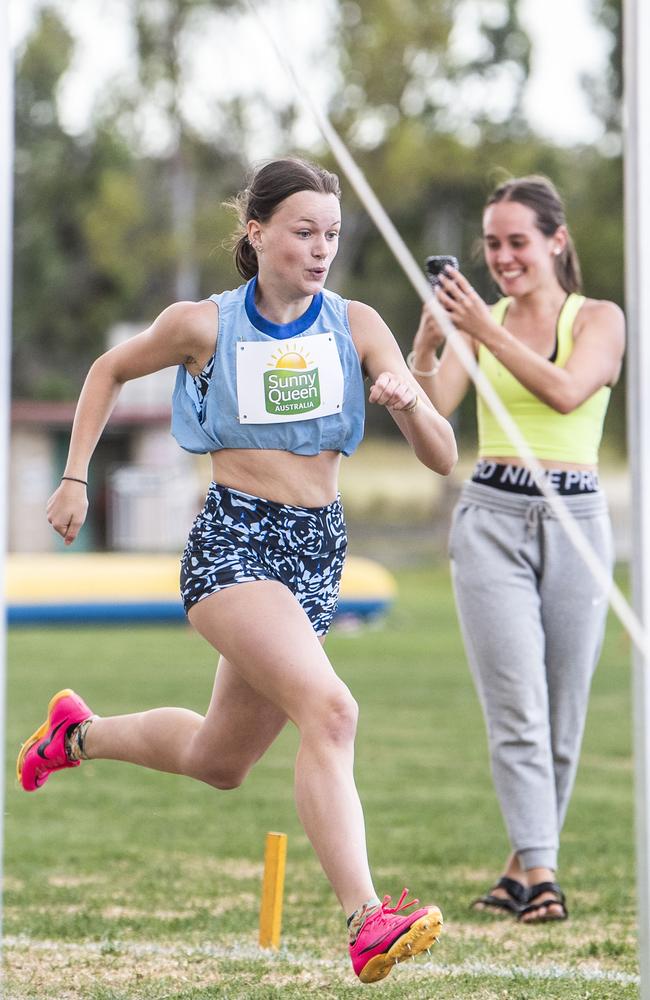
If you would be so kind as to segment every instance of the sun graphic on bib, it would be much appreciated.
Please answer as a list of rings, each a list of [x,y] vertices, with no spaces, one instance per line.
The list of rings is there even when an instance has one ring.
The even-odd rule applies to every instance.
[[[268,367],[279,369],[304,370],[310,367],[313,363],[308,353],[304,354],[299,345],[291,344],[272,355],[272,360],[268,363]]]
[[[294,343],[280,349],[272,355],[267,367],[272,370],[264,372],[265,409],[270,414],[300,416],[318,408],[321,403],[319,372],[308,352],[303,351],[300,345]]]

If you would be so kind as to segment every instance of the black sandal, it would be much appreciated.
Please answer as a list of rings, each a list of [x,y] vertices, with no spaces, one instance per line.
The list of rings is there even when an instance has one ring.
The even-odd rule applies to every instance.
[[[567,920],[568,915],[565,896],[558,883],[552,882],[543,882],[529,888],[527,904],[519,910],[517,919],[523,923],[530,924]],[[531,920],[521,920],[526,914],[534,914],[546,907],[561,907],[561,913],[548,913]],[[556,897],[535,903],[534,900],[546,893],[551,893]]]
[[[476,909],[478,903],[482,907],[476,912],[487,912],[489,908],[511,914],[519,915],[528,898],[528,890],[523,884],[504,875],[488,893],[474,900],[470,905],[471,909]],[[507,897],[494,896],[493,891],[498,888],[504,889],[508,893]]]

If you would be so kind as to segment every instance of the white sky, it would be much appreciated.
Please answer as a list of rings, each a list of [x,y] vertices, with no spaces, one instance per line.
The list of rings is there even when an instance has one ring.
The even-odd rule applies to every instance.
[[[578,82],[581,72],[598,72],[606,60],[607,33],[596,28],[589,15],[589,0],[520,0],[520,16],[533,41],[532,66],[525,102],[531,124],[544,137],[559,144],[596,141],[600,136],[599,123],[591,116]],[[82,129],[95,99],[111,80],[125,76],[131,40],[124,27],[127,0],[66,0],[59,4],[74,35],[82,41],[61,96],[65,124],[75,131]],[[258,88],[281,101],[291,87],[278,65],[259,26],[249,29],[244,47],[232,19],[220,18],[214,35],[202,37],[191,53],[196,77],[196,110],[192,119],[213,113],[210,97],[223,88],[252,96]],[[270,21],[317,101],[328,93],[328,69],[326,57],[317,58],[318,42],[331,0],[322,0],[317,6],[300,0],[267,0],[260,7],[271,14]],[[34,13],[44,0],[10,0],[10,19],[13,42],[18,45],[33,21]],[[259,128],[263,132],[263,109],[251,98],[250,112],[253,125],[259,115]],[[301,137],[306,144],[316,137],[316,128],[307,122]],[[493,0],[475,0],[487,10],[494,6]]]
[[[526,109],[531,123],[547,137],[561,144],[578,141],[591,142],[600,137],[600,125],[590,113],[584,94],[580,90],[579,77],[583,72],[598,73],[606,64],[608,52],[608,33],[594,25],[589,12],[589,0],[520,0],[520,17],[523,25],[534,41],[530,75],[526,98]]]

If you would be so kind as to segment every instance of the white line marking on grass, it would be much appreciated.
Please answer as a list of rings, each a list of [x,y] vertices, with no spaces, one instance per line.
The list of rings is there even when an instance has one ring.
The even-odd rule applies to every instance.
[[[281,947],[278,952],[262,951],[257,945],[235,942],[231,945],[216,946],[212,945],[186,946],[169,943],[147,942],[133,943],[109,939],[97,942],[91,941],[78,943],[30,938],[26,936],[6,936],[3,945],[9,949],[49,952],[106,956],[123,954],[134,958],[157,955],[181,959],[203,956],[207,958],[256,961],[272,964],[281,963],[304,967],[327,968],[345,975],[350,969],[349,962],[341,960],[320,959],[306,953],[298,954]],[[603,969],[590,965],[570,967],[555,964],[534,966],[502,966],[486,962],[469,961],[458,964],[449,964],[419,959],[414,963],[404,963],[409,978],[425,978],[433,975],[450,977],[473,976],[477,978],[489,976],[502,979],[557,980],[617,982],[626,985],[639,985],[640,975]]]
[[[544,965],[533,967],[514,966],[502,967],[489,963],[468,961],[460,965],[448,966],[437,966],[441,972],[447,972],[453,975],[493,976],[498,978],[511,979],[519,977],[530,979],[556,979],[565,980],[608,981],[624,984],[638,984],[641,978],[637,975],[619,972],[612,970],[604,970],[591,966],[573,968],[557,965]]]

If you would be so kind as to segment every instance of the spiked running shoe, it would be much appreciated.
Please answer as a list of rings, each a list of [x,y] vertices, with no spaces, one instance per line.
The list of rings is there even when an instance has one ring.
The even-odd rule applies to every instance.
[[[443,924],[442,914],[438,907],[433,905],[420,908],[407,915],[397,915],[403,911],[418,904],[418,898],[404,904],[409,889],[404,889],[396,906],[390,907],[391,897],[385,896],[379,909],[369,915],[363,924],[354,943],[350,945],[350,955],[355,973],[363,983],[375,982],[387,977],[394,965],[419,954],[437,941]]]
[[[21,747],[17,761],[17,777],[25,791],[34,791],[41,787],[53,772],[65,768],[77,766],[82,762],[68,760],[65,747],[65,738],[70,727],[79,724],[92,716],[93,712],[77,694],[69,689],[64,689],[53,696],[49,703],[46,720],[39,728]]]

